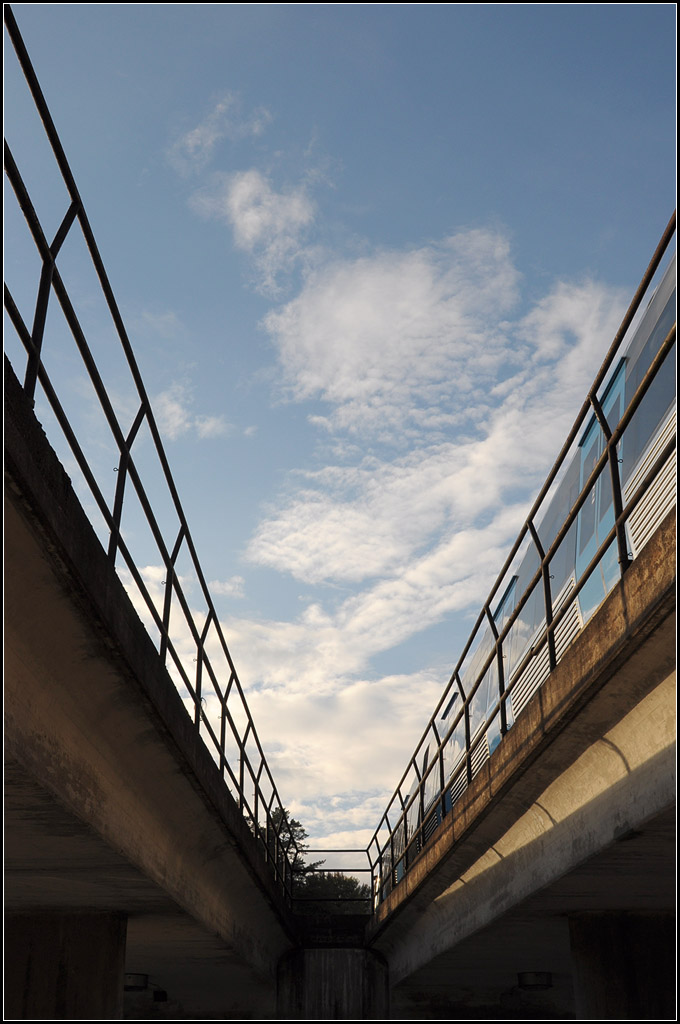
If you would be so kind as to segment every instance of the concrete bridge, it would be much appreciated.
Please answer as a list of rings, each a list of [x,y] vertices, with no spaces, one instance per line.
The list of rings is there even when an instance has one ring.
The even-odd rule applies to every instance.
[[[478,772],[398,883],[370,916],[296,914],[276,835],[272,851],[259,826],[263,803],[244,809],[245,738],[238,734],[229,788],[225,782],[225,720],[230,714],[226,691],[219,693],[223,734],[211,752],[201,737],[201,671],[211,671],[204,636],[217,621],[212,606],[196,642],[195,717],[192,721],[166,667],[176,554],[190,537],[178,498],[179,534],[159,545],[168,576],[159,648],[151,641],[115,570],[125,483],[133,471],[132,444],[143,421],[153,433],[164,473],[167,467],[144,387],[78,191],[8,4],[5,20],[66,188],[69,204],[54,238],[48,239],[8,147],[5,168],[38,254],[41,273],[31,328],[7,292],[6,309],[28,356],[23,388],[8,365],[5,378],[6,900],[5,1019],[98,1019],[162,1017],[181,1019],[393,1019],[484,1018],[674,1019],[675,511],[671,511]],[[117,493],[104,518],[112,534],[105,553],[32,409],[35,384],[50,392],[41,353],[49,300],[55,294],[83,357],[120,455]],[[130,433],[123,435],[56,266],[60,247],[75,227],[82,232],[141,402]],[[607,433],[607,455],[617,480],[616,432]],[[622,522],[617,518],[620,564],[626,564]],[[257,788],[265,762],[258,760],[249,777]],[[600,421],[605,416],[593,389],[592,408]],[[674,232],[674,218],[657,257]]]
[[[675,512],[666,519],[479,773],[406,876],[371,917],[299,918],[292,912],[120,582],[10,368],[6,374],[6,1018],[66,1019],[144,1017],[305,1019],[558,1018],[673,1018],[675,963],[674,890]]]

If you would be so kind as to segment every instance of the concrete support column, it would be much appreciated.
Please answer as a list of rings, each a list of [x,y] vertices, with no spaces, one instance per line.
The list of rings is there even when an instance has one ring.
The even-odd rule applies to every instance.
[[[124,915],[113,912],[8,912],[5,922],[5,1019],[122,1019],[126,928],[127,922]]]
[[[569,922],[577,1019],[675,1019],[675,944],[676,938],[675,917],[670,913],[587,913],[570,917]]]
[[[389,1020],[388,968],[383,958],[373,950],[353,948],[294,949],[279,961],[277,984],[277,1019],[360,1020]]]

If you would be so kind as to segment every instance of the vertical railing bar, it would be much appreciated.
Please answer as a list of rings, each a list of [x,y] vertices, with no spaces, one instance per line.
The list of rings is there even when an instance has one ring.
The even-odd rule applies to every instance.
[[[597,419],[604,434],[609,465],[615,521],[617,522],[623,510],[623,501],[621,483],[618,461],[618,442],[612,442],[612,432],[601,404],[596,395],[591,395],[591,403]],[[623,524],[617,528],[616,538],[617,542],[618,560],[621,575],[625,574],[632,561],[629,557],[625,529]]]
[[[194,710],[194,723],[196,727],[200,729],[199,713],[198,709],[200,708],[202,695],[202,678],[203,656],[203,650],[201,646],[198,646],[197,649],[195,685],[196,698]]]
[[[54,271],[54,262],[44,262],[42,266],[31,333],[35,353],[29,358],[23,387],[25,392],[30,400],[34,400],[42,353],[42,346],[52,279]]]
[[[166,563],[166,578],[163,584],[164,588],[163,612],[162,617],[163,628],[161,637],[160,654],[162,661],[165,665],[169,639],[168,633],[174,577],[174,568]]]
[[[499,633],[495,619],[491,612],[488,602],[485,607],[490,628],[494,637],[496,655],[498,678],[498,691],[500,703],[500,729],[501,735],[507,734],[507,715],[505,702],[503,698],[505,690],[505,675],[504,671],[502,642],[499,638]]]
[[[553,625],[553,610],[549,568],[549,562],[546,556],[537,530],[532,520],[528,519],[528,527],[537,550],[541,564],[541,573],[543,585],[546,629],[550,671],[554,671],[557,665],[556,646]]]

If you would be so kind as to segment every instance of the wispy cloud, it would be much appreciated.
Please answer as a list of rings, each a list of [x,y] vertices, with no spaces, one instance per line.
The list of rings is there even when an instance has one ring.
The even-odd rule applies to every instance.
[[[486,391],[508,367],[518,366],[524,354],[509,344],[501,317],[513,308],[518,294],[519,275],[512,262],[507,239],[496,233],[480,230],[462,233],[427,247],[397,252],[385,251],[363,259],[337,261],[309,274],[299,295],[285,306],[270,313],[263,321],[276,346],[289,395],[297,401],[319,397],[330,406],[328,427],[358,434],[369,432],[388,440],[399,434],[463,424],[472,426],[487,413]]]
[[[254,262],[261,289],[275,295],[281,275],[296,265],[304,269],[298,294],[263,318],[277,357],[278,398],[310,405],[310,424],[320,439],[317,464],[297,470],[255,528],[245,553],[253,564],[296,578],[309,589],[297,612],[286,619],[231,616],[222,624],[279,787],[312,834],[345,833],[374,824],[452,668],[442,654],[425,654],[421,672],[380,672],[377,660],[388,655],[397,663],[399,646],[452,616],[478,610],[499,570],[619,321],[621,294],[590,281],[559,282],[527,312],[508,237],[496,230],[468,230],[420,247],[379,251],[357,258],[310,259],[309,235],[318,213],[305,185],[278,189],[262,171],[253,170],[214,174],[190,202],[202,216],[224,222],[233,232],[234,244]],[[169,439],[194,430],[202,437],[227,429],[221,418],[193,414],[189,392],[177,384],[158,397],[155,407]],[[242,578],[212,582],[213,593],[241,597]],[[376,758],[375,723],[379,721],[382,749]]]
[[[244,678],[258,681],[253,701],[259,728],[275,752],[278,773],[290,776],[299,800],[296,810],[320,832],[369,824],[377,789],[360,793],[362,777],[377,787],[395,781],[452,667],[425,661],[422,673],[372,677],[374,660],[449,617],[478,610],[518,533],[530,503],[557,452],[618,323],[623,307],[622,293],[590,281],[556,283],[532,310],[510,318],[519,301],[519,278],[506,243],[492,234],[474,233],[441,246],[337,264],[309,278],[296,299],[268,318],[289,396],[300,402],[321,397],[328,407],[323,429],[338,441],[344,458],[291,476],[287,496],[279,500],[255,529],[246,554],[256,563],[293,576],[311,587],[322,585],[292,622],[233,619],[225,627]],[[375,757],[373,724],[379,720],[385,758]],[[394,714],[407,716],[394,725],[395,748],[384,722]],[[279,738],[289,708],[291,740]],[[470,267],[460,254],[476,254]],[[403,294],[410,300],[394,314]],[[268,724],[275,706],[277,723]],[[428,417],[418,415],[427,402]]]
[[[305,256],[304,238],[313,221],[316,209],[304,184],[276,191],[267,177],[256,169],[229,174],[220,172],[213,175],[209,184],[192,196],[191,205],[201,216],[222,220],[232,228],[235,246],[251,256],[257,269],[261,291],[276,293],[278,286],[277,278],[282,271],[288,271]]]
[[[240,664],[239,672],[260,737],[266,742],[267,758],[285,803],[297,814],[301,814],[308,830],[317,836],[367,829],[377,820],[407,751],[414,745],[422,728],[423,708],[434,704],[442,684],[436,672],[426,670],[415,674],[387,675],[379,679],[348,678],[341,662],[329,663],[329,685],[274,688],[264,684],[254,687],[259,662],[244,657],[248,644],[272,638],[278,626],[280,643],[273,642],[273,658],[285,650],[292,657],[292,645],[299,641],[303,633],[283,623],[260,626],[261,636],[253,622],[231,620],[222,624]],[[172,601],[171,639],[190,681],[195,676],[195,646],[186,620]],[[160,610],[164,603],[166,570],[161,566],[148,565],[139,569],[152,600]],[[151,615],[126,569],[118,570],[141,618],[154,634]],[[206,680],[204,684],[202,709],[219,736],[221,710]],[[205,650],[217,675],[224,658],[212,631],[206,639]],[[193,706],[180,675],[170,660],[167,667],[185,699],[188,712],[193,716]],[[381,756],[376,758],[374,725],[380,722]],[[200,630],[205,622],[205,614],[194,609],[194,621]],[[315,680],[319,679],[320,654],[316,663]],[[289,636],[282,643],[281,630],[289,630]],[[219,580],[209,585],[220,591]],[[291,661],[288,678],[296,671]],[[312,641],[306,638],[311,655]]]
[[[245,581],[243,577],[236,575],[224,581],[217,580],[213,580],[208,583],[208,588],[211,594],[216,594],[230,597],[239,598],[243,597],[244,592],[243,590]]]
[[[201,439],[215,438],[229,434],[231,427],[223,416],[194,415],[191,407],[193,400],[191,390],[185,385],[176,383],[152,398],[151,403],[162,436],[169,441],[174,441],[192,431]]]
[[[168,158],[177,171],[184,175],[200,172],[208,165],[218,144],[223,140],[235,141],[249,137],[255,137],[261,134],[272,120],[272,115],[266,108],[260,107],[245,116],[242,112],[242,105],[239,95],[228,91],[215,105],[202,121],[192,129],[184,133],[173,143],[168,152]]]
[[[336,438],[351,436],[362,442],[343,459],[290,479],[291,492],[258,524],[247,550],[250,559],[312,584],[337,581],[354,583],[402,573],[429,548],[442,560],[447,531],[459,536],[481,520],[537,490],[584,395],[598,361],[617,325],[622,303],[621,294],[590,282],[556,285],[531,312],[511,322],[505,315],[516,301],[519,276],[510,259],[508,244],[496,235],[476,231],[436,248],[339,264],[307,281],[299,297],[266,319],[278,352],[289,395],[299,401],[321,396],[329,412],[313,418]]]

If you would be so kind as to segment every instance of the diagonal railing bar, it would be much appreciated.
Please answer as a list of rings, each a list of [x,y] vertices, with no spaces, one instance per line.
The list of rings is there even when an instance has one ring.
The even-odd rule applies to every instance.
[[[5,170],[41,263],[29,328],[7,286],[4,306],[26,354],[24,388],[31,401],[40,387],[108,531],[108,556],[114,567],[119,556],[152,627],[157,630],[159,655],[177,680],[195,726],[213,754],[280,886],[290,900],[301,853],[293,838],[202,570],[143,380],[80,195],[10,7],[5,7],[5,23],[70,200],[50,245],[9,146],[5,144]],[[631,563],[627,534],[630,518],[658,481],[675,449],[675,434],[663,443],[625,501],[619,452],[627,428],[675,345],[675,326],[667,334],[618,419],[610,422],[601,390],[675,234],[673,214],[570,431],[479,614],[440,699],[365,851],[377,899],[395,883],[398,862],[405,871],[454,804],[461,785],[472,782],[476,764],[494,729],[500,742],[514,720],[512,700],[525,673],[546,661],[549,675],[563,654],[565,628],[582,595],[615,545],[619,579]],[[42,349],[50,344],[48,313],[53,293],[90,380],[117,452],[116,484],[109,504],[46,370]],[[65,240],[78,229],[97,278],[139,400],[131,426],[124,432],[57,263]],[[612,512],[594,553],[589,548],[565,598],[551,571],[587,503],[601,493],[610,497]],[[592,416],[603,439],[602,450],[583,473],[576,498],[546,539],[541,536],[543,513],[565,477],[576,440]],[[162,601],[155,597],[135,561],[123,532],[123,516],[131,501],[137,500],[166,573]],[[167,542],[132,451],[143,427],[148,431],[178,525]],[[510,665],[514,634],[521,636],[532,599],[542,594],[543,619],[538,630]],[[184,569],[177,569],[180,556],[188,558],[206,610],[193,612],[183,587]],[[509,572],[531,552],[530,568],[521,593],[513,594],[511,611],[505,610]],[[446,762],[447,750],[462,729],[462,756],[451,769]],[[489,695],[481,726],[476,704],[488,679]],[[188,676],[186,649],[192,649],[195,674]],[[446,726],[437,721],[446,706]],[[213,718],[219,712],[219,737]]]
[[[612,542],[616,544],[620,576],[631,563],[625,526],[676,450],[675,434],[663,445],[624,507],[619,452],[627,428],[675,345],[676,327],[671,327],[613,428],[605,414],[599,393],[676,231],[673,214],[570,432],[477,619],[454,670],[368,845],[374,875],[376,904],[400,880],[394,872],[398,861],[407,867],[427,842],[429,828],[448,812],[445,793],[452,792],[464,771],[468,785],[473,779],[475,753],[485,742],[492,726],[500,716],[500,736],[506,731],[510,699],[531,663],[547,648],[549,673],[558,662],[557,638],[559,628],[599,567]],[[613,522],[585,567],[581,566],[565,603],[554,609],[550,566],[588,500],[600,485],[605,466],[609,467]],[[576,440],[593,412],[604,439],[604,449],[596,461],[546,551],[536,524],[560,472],[565,471]],[[542,632],[512,669],[512,678],[505,679],[503,648],[539,582],[543,591],[543,612]],[[513,610],[499,629],[491,608],[528,539],[538,556],[538,567],[515,602]],[[483,729],[472,735],[471,706],[494,663],[497,671],[498,697],[485,711]],[[462,723],[464,730],[464,757],[446,779],[443,754]],[[491,639],[488,651],[464,688],[461,670],[476,644],[481,650],[484,622]],[[452,705],[455,686],[463,701],[443,736],[436,720],[444,707]],[[436,797],[425,807],[425,795],[431,775],[439,778]],[[427,758],[428,742],[437,748],[422,771],[418,762]],[[402,790],[414,775],[417,781],[405,802]],[[384,828],[389,838],[381,843],[379,836]]]
[[[542,556],[542,564],[531,579],[523,595],[499,637],[501,643],[505,639],[528,599],[533,589],[543,577],[543,563],[548,563],[564,539],[608,461],[608,455],[606,451],[600,456],[557,535],[549,551]],[[614,447],[618,444],[634,414],[675,343],[676,332],[674,326],[665,339],[622,417],[616,430],[611,435],[611,443]],[[486,617],[486,609],[497,592],[512,563],[512,559],[508,558],[487,602],[480,613],[452,676],[418,745],[416,751],[424,745],[434,719],[444,705],[462,665],[474,642],[480,626]],[[474,687],[465,695],[462,685],[458,680],[465,707],[469,704],[494,658],[493,650],[483,663]],[[599,564],[603,550],[598,550],[591,563],[584,571],[575,593],[583,588],[592,570]],[[547,632],[552,633],[566,613],[566,609],[562,609],[555,615]],[[628,518],[642,496],[636,500],[637,491],[631,498],[624,518]],[[534,532],[531,515],[520,537],[524,539],[525,531]],[[409,764],[397,786],[398,791],[407,778],[411,765]],[[533,647],[527,656],[527,661],[536,654]],[[513,547],[515,554],[522,544],[517,542]],[[607,543],[603,543],[600,548],[606,551]],[[535,534],[541,552],[543,547]],[[587,412],[588,402],[581,413]],[[674,442],[670,442],[670,451],[674,446]],[[574,435],[579,434],[576,428]]]
[[[137,434],[144,420],[145,411],[141,404],[125,440],[125,449],[120,453],[119,464],[117,468],[118,475],[113,506],[113,526],[110,536],[108,554],[110,562],[115,565],[116,556],[120,532],[125,484],[130,458],[130,449]]]
[[[5,147],[5,171],[40,259],[41,269],[30,331],[9,289],[5,286],[5,308],[27,355],[23,389],[32,400],[38,385],[50,408],[109,533],[108,556],[113,565],[120,555],[133,586],[159,636],[159,653],[167,667],[173,666],[193,708],[194,725],[213,748],[222,776],[231,779],[240,805],[257,839],[261,841],[253,811],[263,806],[266,819],[285,813],[219,621],[170,468],[143,380],[74,178],[10,6],[4,5],[5,24],[70,200],[50,246],[39,217],[8,143]],[[106,499],[43,362],[43,346],[48,343],[47,312],[52,293],[56,297],[118,451],[117,479],[111,504]],[[122,429],[105,384],[57,264],[64,241],[77,226],[85,244],[139,400],[136,416],[126,433]],[[165,568],[165,590],[160,611],[123,536],[122,521],[131,486]],[[131,449],[145,423],[180,527],[168,546]],[[207,610],[198,624],[183,590],[176,566],[180,551],[186,550]],[[173,640],[170,630],[175,601],[186,638],[181,643],[194,646],[196,671],[193,683],[185,667],[186,657]],[[292,868],[280,850],[274,858],[266,849],[265,858],[272,863],[276,879],[290,900]],[[207,680],[216,699],[221,722],[218,737],[203,706]],[[206,645],[210,631],[226,666],[226,679],[220,684],[220,670],[213,666]],[[226,754],[227,743],[234,740],[240,767],[234,771]],[[247,778],[254,788],[254,802],[238,788]],[[292,836],[286,847],[296,858],[300,853]],[[248,760],[246,744],[255,752],[257,771]],[[263,777],[269,790],[266,796],[260,789]],[[242,723],[238,726],[232,705]]]
[[[596,395],[591,395],[591,405],[607,443],[606,450],[610,470],[614,512],[617,523],[623,510],[623,501],[621,481],[621,475],[619,470],[618,445],[613,442],[612,432],[600,401]],[[621,573],[625,573],[631,564],[625,532],[625,522],[621,522],[616,535],[618,554],[618,561]]]

